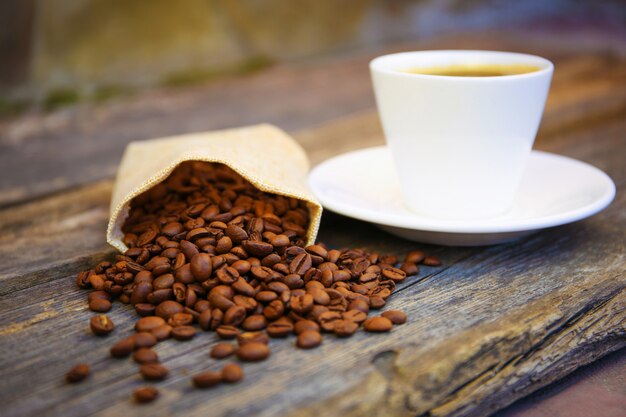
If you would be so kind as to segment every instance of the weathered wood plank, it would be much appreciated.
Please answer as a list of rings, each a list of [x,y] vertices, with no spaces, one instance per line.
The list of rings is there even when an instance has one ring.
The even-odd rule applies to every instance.
[[[28,343],[29,349],[16,356],[2,355],[0,365],[7,377],[0,379],[0,402],[8,415],[82,415],[94,412],[103,415],[169,415],[183,410],[191,415],[274,415],[278,414],[311,415],[324,411],[324,415],[419,415],[430,411],[434,415],[485,415],[581,365],[625,344],[626,332],[624,328],[626,284],[623,243],[626,239],[625,218],[625,196],[603,214],[577,224],[545,231],[520,243],[491,248],[447,249],[440,253],[447,267],[443,270],[425,269],[427,275],[404,285],[388,307],[406,310],[412,321],[395,329],[390,337],[360,334],[348,341],[327,338],[322,348],[309,353],[294,349],[291,342],[272,341],[274,355],[268,362],[246,366],[247,381],[240,385],[202,393],[189,389],[188,375],[216,364],[205,355],[215,336],[206,334],[185,345],[171,340],[157,348],[174,375],[161,385],[166,395],[154,406],[138,408],[128,401],[130,390],[140,383],[130,362],[105,359],[108,343],[90,336],[86,330],[85,294],[74,288],[70,277],[22,290],[0,300],[0,323],[14,323],[1,328],[3,351],[12,351]],[[335,223],[323,229],[337,245],[350,245],[357,241],[375,242],[383,247],[405,248],[407,244],[363,224],[337,217]],[[71,388],[59,381],[69,361],[95,361],[97,372],[89,383]],[[135,314],[126,307],[118,306],[111,316],[120,326],[119,338],[128,332]],[[50,337],[51,328],[59,336],[55,342]],[[31,305],[32,299],[40,300],[35,310]],[[477,407],[489,403],[491,408]]]
[[[206,86],[177,91],[163,90],[152,92],[121,102],[63,110],[49,114],[32,114],[15,121],[0,121],[0,165],[5,169],[0,181],[0,207],[13,204],[113,176],[125,145],[130,141],[195,131],[209,130],[263,122],[274,123],[291,132],[374,107],[374,103],[367,63],[373,56],[394,51],[435,48],[475,48],[518,51],[544,55],[558,63],[555,86],[562,82],[573,95],[587,93],[584,86],[566,80],[582,78],[599,90],[621,86],[624,80],[622,60],[613,53],[608,42],[579,46],[558,35],[546,35],[537,40],[527,35],[478,33],[449,36],[431,40],[384,47],[377,51],[365,51],[319,61],[285,64],[246,77],[222,80]],[[598,77],[596,68],[602,68],[603,74],[617,74],[612,78]]]

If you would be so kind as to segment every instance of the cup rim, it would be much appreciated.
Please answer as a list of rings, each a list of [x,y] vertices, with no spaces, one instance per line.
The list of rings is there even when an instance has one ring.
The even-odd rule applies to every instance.
[[[456,49],[454,50],[428,50],[408,51],[389,54],[379,56],[371,60],[369,64],[370,71],[411,79],[412,78],[432,80],[441,80],[461,82],[493,82],[498,80],[502,81],[515,79],[530,78],[552,73],[555,65],[548,59],[536,55],[514,52],[486,50]],[[493,76],[458,76],[425,74],[404,72],[398,69],[389,68],[389,61],[412,57],[420,55],[450,55],[457,56],[482,55],[488,57],[506,57],[515,58],[518,60],[526,60],[528,64],[541,66],[539,70],[520,74],[499,75]]]

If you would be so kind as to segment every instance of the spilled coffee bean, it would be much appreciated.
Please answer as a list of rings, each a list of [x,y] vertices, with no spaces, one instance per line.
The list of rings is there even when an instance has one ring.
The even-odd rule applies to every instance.
[[[90,369],[89,365],[83,364],[78,364],[69,371],[65,376],[66,381],[70,383],[76,383],[84,380],[88,377],[90,373]]]
[[[134,390],[133,395],[134,399],[139,403],[146,403],[154,401],[158,397],[159,393],[157,389],[153,387],[142,387]]]
[[[202,162],[188,162],[181,165],[164,181],[134,199],[122,229],[127,250],[112,262],[102,261],[91,270],[79,273],[75,281],[80,288],[92,290],[87,297],[90,310],[102,313],[109,311],[114,300],[133,306],[138,316],[134,335],[117,341],[110,349],[111,357],[122,358],[132,354],[144,379],[157,381],[165,378],[169,372],[152,348],[169,337],[183,342],[198,336],[197,331],[213,331],[222,339],[236,339],[238,347],[230,343],[218,343],[210,350],[210,356],[218,360],[233,355],[243,362],[262,361],[270,356],[269,339],[297,336],[295,345],[303,350],[318,347],[325,337],[350,337],[362,328],[368,332],[385,332],[406,321],[406,315],[398,311],[383,312],[381,316],[368,318],[370,311],[384,308],[398,285],[419,270],[419,264],[430,266],[441,265],[439,260],[420,251],[409,252],[402,262],[396,257],[358,249],[330,249],[322,243],[306,245],[310,216],[306,204],[300,200],[262,192],[232,170],[222,165]],[[237,364],[229,364],[220,371],[206,371],[192,377],[193,385],[201,389],[216,386],[223,382],[235,383],[243,378],[243,370]],[[109,334],[115,326],[103,315],[92,318],[90,326],[96,335]],[[133,393],[138,402],[151,401],[159,395],[155,388],[143,387]]]

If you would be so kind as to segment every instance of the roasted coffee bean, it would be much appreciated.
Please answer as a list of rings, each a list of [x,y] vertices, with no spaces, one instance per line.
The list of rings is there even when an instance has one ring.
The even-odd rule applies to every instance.
[[[310,294],[305,294],[300,296],[293,296],[291,299],[290,306],[292,310],[301,315],[305,315],[312,310],[314,303],[314,297]]]
[[[175,301],[170,300],[166,300],[157,305],[155,312],[156,316],[160,317],[164,319],[168,319],[176,313],[180,313],[184,311],[184,307],[179,303]]]
[[[293,333],[294,327],[292,323],[284,321],[275,321],[267,325],[266,331],[269,336],[274,338],[278,338],[285,337]]]
[[[144,347],[151,347],[157,344],[158,342],[157,338],[151,333],[147,332],[139,332],[134,335],[130,336],[134,342],[134,348],[137,349]]]
[[[140,348],[133,353],[133,358],[138,364],[154,363],[158,362],[158,356],[156,352],[149,348]]]
[[[224,267],[226,268],[219,269],[216,274],[217,278],[221,284],[228,285],[233,285],[239,278],[239,272],[235,268],[231,267]]]
[[[149,331],[152,334],[156,337],[158,341],[161,341],[167,339],[171,336],[171,333],[173,328],[166,324],[162,325],[154,328]]]
[[[263,315],[269,320],[275,320],[283,316],[285,309],[283,302],[280,300],[276,300],[269,303],[263,310]]]
[[[237,327],[230,325],[223,324],[218,327],[217,326],[216,332],[219,337],[223,339],[233,339],[237,337],[237,336],[240,332]]]
[[[242,228],[238,226],[234,225],[229,225],[225,230],[225,234],[234,242],[237,244],[241,243],[243,241],[248,239],[248,235],[246,231]]]
[[[367,313],[365,313],[360,310],[353,309],[342,313],[342,319],[350,321],[359,324],[363,323],[367,318]]]
[[[110,349],[111,356],[118,358],[128,357],[134,350],[135,346],[134,338],[130,337],[129,338],[123,339],[114,344]]]
[[[210,330],[211,326],[212,313],[210,308],[201,313],[198,319],[198,323],[201,329],[205,330]]]
[[[89,303],[89,307],[91,311],[98,312],[102,313],[107,312],[111,309],[112,305],[110,301],[106,299],[100,298],[93,298]]]
[[[441,262],[438,257],[432,256],[426,256],[421,262],[423,265],[435,267],[437,266],[441,266]]]
[[[241,323],[241,327],[245,330],[250,331],[256,331],[265,329],[267,325],[266,317],[260,314],[254,314],[249,316]]]
[[[297,339],[296,344],[299,348],[306,349],[310,349],[318,346],[322,343],[322,338],[321,334],[317,331],[313,330],[304,330],[298,335]]]
[[[222,373],[214,371],[206,371],[196,375],[192,379],[193,385],[197,388],[210,388],[216,386],[222,382]]]
[[[147,380],[154,380],[156,381],[165,379],[170,371],[166,367],[160,364],[156,363],[149,363],[147,364],[143,364],[139,366],[139,371],[143,378]]]
[[[334,322],[341,319],[341,313],[334,311],[328,311],[319,315],[318,322],[323,330],[329,332],[334,332]]]
[[[298,320],[294,325],[294,332],[299,335],[301,333],[308,330],[313,331],[317,331],[317,332],[321,331],[319,326],[315,321],[303,319],[304,320]]]
[[[141,403],[148,403],[154,401],[159,396],[159,392],[156,388],[152,387],[142,387],[136,388],[133,392],[133,396],[136,402]]]
[[[350,320],[345,319],[342,319],[334,321],[334,327],[333,331],[336,336],[341,337],[348,337],[353,335],[358,329],[359,325],[355,322]]]
[[[173,327],[171,331],[171,336],[175,339],[181,341],[186,341],[191,339],[195,336],[196,332],[195,327],[187,325],[182,325],[184,326]]]
[[[154,315],[156,310],[156,306],[153,305],[148,303],[139,303],[134,306],[136,312],[139,316],[144,317],[150,316]]]
[[[246,317],[246,309],[238,305],[234,305],[224,312],[223,323],[226,325],[239,326],[243,322]]]
[[[79,364],[74,367],[68,372],[66,373],[65,377],[66,381],[70,383],[74,383],[81,382],[89,376],[90,372],[90,366],[86,364]]]
[[[403,262],[405,263],[401,264],[400,269],[405,272],[407,276],[413,276],[418,274],[419,272],[419,268],[416,263]]]
[[[235,353],[235,346],[230,343],[218,343],[211,349],[210,354],[211,357],[217,359],[222,359],[230,356]]]
[[[365,301],[361,299],[353,299],[348,305],[347,309],[350,310],[358,310],[366,314],[366,316],[369,312],[370,307],[369,306],[368,302]]]
[[[266,344],[254,342],[246,343],[241,345],[237,351],[237,356],[240,360],[245,361],[260,361],[265,359],[270,356],[270,350]]]
[[[228,383],[234,383],[238,382],[243,378],[244,374],[242,369],[239,365],[235,364],[226,364],[222,369],[221,373],[222,381]]]
[[[419,250],[415,250],[410,252],[405,256],[404,262],[417,264],[422,262],[425,259],[426,255],[423,251]]]
[[[269,243],[264,242],[260,241],[249,240],[245,240],[241,243],[243,248],[249,255],[254,256],[261,258],[266,256],[270,254],[273,250],[273,246]]]
[[[267,333],[263,332],[244,332],[246,333],[241,333],[237,335],[237,341],[240,346],[246,343],[252,343],[250,342],[258,343],[269,344],[269,337]]]
[[[371,297],[370,298],[370,308],[375,309],[379,309],[385,306],[386,302],[382,297],[378,296],[373,296]]]
[[[167,323],[165,321],[163,318],[155,316],[151,316],[149,317],[144,317],[138,320],[135,324],[135,330],[139,332],[148,332]]]
[[[388,332],[393,326],[391,320],[385,317],[371,317],[366,320],[363,325],[364,329],[369,332]]]
[[[383,277],[390,279],[395,282],[402,282],[406,277],[406,273],[402,270],[397,268],[391,267],[387,267],[389,268],[384,268],[381,273]]]
[[[173,327],[188,326],[192,324],[194,319],[193,315],[188,313],[175,313],[169,318],[167,323],[171,326]]]
[[[115,326],[113,322],[105,315],[99,315],[91,318],[90,321],[90,327],[93,333],[98,336],[105,336],[109,334],[114,330]]]
[[[382,313],[381,316],[386,318],[390,320],[392,323],[396,325],[403,324],[406,322],[407,318],[406,314],[404,312],[397,310],[389,310]]]
[[[222,310],[216,308],[216,309],[211,310],[211,318],[210,329],[212,330],[216,330],[222,323],[223,318],[223,314]]]
[[[212,262],[209,254],[204,253],[199,253],[194,255],[190,262],[191,273],[198,282],[203,282],[210,278],[212,271]]]
[[[289,269],[290,273],[300,275],[304,275],[312,266],[312,262],[311,255],[305,252],[298,255],[291,261],[289,265]]]

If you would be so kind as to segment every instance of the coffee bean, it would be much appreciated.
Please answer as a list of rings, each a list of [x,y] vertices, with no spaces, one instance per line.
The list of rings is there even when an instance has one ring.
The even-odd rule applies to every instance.
[[[71,369],[65,376],[66,381],[70,383],[74,383],[81,382],[89,376],[90,372],[90,366],[86,364],[78,364]]]
[[[157,339],[159,341],[161,341],[169,338],[171,334],[173,328],[166,324],[161,325],[150,330],[150,333],[154,335]]]
[[[229,225],[225,230],[225,234],[234,242],[237,244],[241,243],[243,241],[248,239],[248,235],[246,231],[242,228],[238,226],[234,225]]]
[[[359,324],[363,323],[367,318],[367,314],[362,311],[354,309],[353,309],[342,313],[342,319],[353,322]]]
[[[128,338],[119,341],[110,348],[110,353],[112,357],[121,358],[126,357],[132,353],[135,348],[135,342],[132,336]]]
[[[144,347],[151,347],[157,344],[158,340],[152,333],[146,332],[139,332],[134,335],[130,337],[134,340],[134,348],[137,349]]]
[[[222,359],[230,356],[235,353],[235,348],[232,344],[228,343],[218,343],[211,349],[210,354],[211,357],[217,359]]]
[[[210,309],[207,309],[201,313],[198,319],[198,323],[201,329],[205,330],[205,331],[210,329],[211,324],[212,314]]]
[[[407,276],[413,276],[418,274],[419,272],[419,268],[417,264],[408,262],[403,262],[405,263],[401,264],[400,269],[405,272]]]
[[[169,319],[173,314],[180,313],[184,311],[184,307],[179,303],[171,300],[167,300],[162,302],[157,305],[155,312],[156,315],[164,319]]]
[[[274,321],[267,326],[266,331],[269,336],[274,338],[278,338],[285,337],[293,333],[293,324],[288,322],[284,322]]]
[[[221,373],[221,377],[223,382],[230,383],[235,383],[240,381],[244,376],[242,368],[236,364],[228,364],[223,367]]]
[[[378,296],[373,296],[371,297],[370,298],[370,307],[373,309],[379,309],[385,306],[386,302],[382,297]]]
[[[169,370],[164,366],[160,364],[156,363],[149,363],[147,364],[143,364],[139,366],[139,371],[143,378],[147,380],[162,380],[166,378],[169,372]]]
[[[133,396],[136,402],[141,403],[148,403],[153,401],[159,396],[159,392],[156,388],[152,387],[142,387],[136,388],[133,392]]]
[[[150,316],[148,317],[144,317],[138,320],[135,324],[135,330],[139,332],[148,332],[156,328],[166,324],[165,320],[163,318],[155,316]]]
[[[237,341],[240,346],[244,344],[253,342],[258,343],[269,344],[269,337],[267,333],[263,332],[246,332],[237,335]]]
[[[205,281],[210,278],[212,271],[212,264],[211,259],[209,255],[205,253],[199,253],[194,255],[190,262],[191,273],[197,281],[201,282]]]
[[[171,336],[175,339],[181,341],[186,341],[191,339],[195,336],[196,332],[195,327],[187,325],[182,325],[184,326],[173,327],[171,332]]]
[[[90,319],[90,327],[92,331],[95,335],[101,336],[105,336],[109,334],[114,330],[115,326],[113,322],[105,315],[98,315],[100,316],[95,316]]]
[[[270,356],[270,351],[267,345],[261,343],[253,342],[242,344],[237,351],[237,355],[240,360],[245,361],[260,361],[265,359]]]
[[[392,329],[393,323],[388,318],[384,317],[371,317],[366,320],[363,325],[365,330],[369,332],[387,332]]]
[[[425,259],[426,255],[423,251],[419,250],[415,250],[410,252],[406,255],[404,260],[405,262],[417,264],[422,262]]]
[[[255,315],[251,315],[246,318],[241,325],[244,330],[251,331],[256,331],[265,329],[267,325],[267,321],[264,315],[256,314]]]
[[[240,332],[237,328],[237,327],[230,325],[219,325],[221,326],[217,327],[216,332],[219,337],[223,339],[233,339],[237,337],[237,336]]]
[[[336,336],[341,337],[348,337],[353,335],[358,329],[359,325],[355,322],[350,320],[341,319],[334,321],[334,327],[333,331]]]
[[[304,349],[308,349],[316,347],[320,345],[322,341],[322,336],[318,331],[312,330],[304,330],[298,335],[296,344],[300,348]]]
[[[393,324],[400,325],[398,324],[403,324],[406,322],[407,318],[406,314],[404,312],[397,310],[389,310],[382,313],[381,316],[386,318],[390,320]]]
[[[154,305],[147,303],[142,303],[134,305],[135,309],[135,310],[139,316],[143,317],[150,316],[154,315],[155,313],[156,308]]]
[[[369,312],[370,308],[369,303],[361,299],[353,299],[349,304],[347,308],[349,310],[357,310],[362,312],[366,314],[366,316]]]
[[[151,363],[155,363],[159,361],[157,353],[151,349],[143,347],[137,350],[133,353],[133,359],[138,363],[142,364]]]
[[[248,240],[243,240],[242,245],[243,249],[250,255],[255,256],[261,258],[266,256],[270,254],[273,250],[273,246],[269,243],[264,242],[260,241]]]
[[[89,303],[89,307],[91,311],[98,312],[102,313],[107,312],[111,309],[112,305],[110,301],[106,299],[98,298],[93,298]]]
[[[319,332],[320,328],[318,324],[312,320],[308,320],[304,319],[303,320],[299,320],[295,323],[294,328],[294,332],[299,335],[301,333],[308,330],[312,331],[316,331]]]
[[[392,267],[387,267],[389,268],[384,268],[381,273],[384,278],[387,278],[392,280],[395,282],[402,282],[406,277],[406,273],[400,269]]]
[[[206,371],[196,375],[192,377],[192,382],[196,388],[210,388],[216,386],[222,382],[222,373],[214,371]]]
[[[173,327],[188,326],[192,324],[194,319],[193,315],[188,313],[181,312],[173,314],[168,320],[167,323]]]
[[[246,317],[246,309],[240,306],[234,305],[224,312],[223,323],[226,325],[238,326],[243,322]]]
[[[424,258],[421,263],[427,266],[431,266],[435,267],[437,266],[441,266],[441,262],[438,257],[432,256],[428,256]]]

